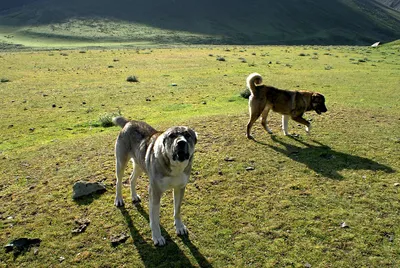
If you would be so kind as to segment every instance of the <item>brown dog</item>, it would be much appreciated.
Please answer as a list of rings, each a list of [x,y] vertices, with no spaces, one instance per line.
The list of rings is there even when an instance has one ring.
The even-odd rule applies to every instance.
[[[251,92],[251,96],[249,98],[249,108],[250,118],[247,126],[247,130],[246,134],[249,139],[253,138],[250,133],[252,127],[255,121],[261,116],[261,123],[264,129],[270,134],[273,132],[268,128],[267,121],[268,114],[271,109],[276,112],[282,114],[282,128],[284,135],[288,135],[288,122],[289,116],[295,121],[300,123],[306,126],[306,132],[309,134],[312,125],[302,117],[305,112],[313,110],[320,114],[326,112],[325,99],[323,95],[319,93],[307,91],[293,91],[280,89],[270,86],[263,85],[261,75],[257,73],[252,73],[246,78],[247,86]]]

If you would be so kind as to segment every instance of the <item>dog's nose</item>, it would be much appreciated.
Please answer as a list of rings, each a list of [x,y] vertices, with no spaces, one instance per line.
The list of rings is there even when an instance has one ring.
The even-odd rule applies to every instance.
[[[186,141],[182,140],[180,140],[180,142],[179,140],[177,144],[178,148],[185,148],[186,144]]]

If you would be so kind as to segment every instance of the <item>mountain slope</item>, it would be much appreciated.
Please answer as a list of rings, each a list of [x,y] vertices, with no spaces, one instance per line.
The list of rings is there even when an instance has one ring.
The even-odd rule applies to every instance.
[[[377,2],[379,2],[387,6],[396,10],[400,11],[400,0],[377,0]]]
[[[283,1],[267,0],[219,0],[199,0],[116,0],[112,1],[98,0],[39,0],[33,1],[19,0],[22,4],[17,4],[8,9],[0,8],[0,24],[3,28],[14,29],[17,36],[28,36],[32,38],[51,38],[117,42],[147,41],[157,43],[219,43],[242,44],[369,44],[376,41],[390,41],[400,38],[400,13],[372,0],[287,0]]]

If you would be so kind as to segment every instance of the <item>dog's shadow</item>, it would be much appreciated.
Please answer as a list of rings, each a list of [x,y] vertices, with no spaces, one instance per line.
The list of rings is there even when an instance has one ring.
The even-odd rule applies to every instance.
[[[137,249],[145,267],[213,267],[200,252],[196,246],[192,244],[188,236],[180,236],[181,240],[188,248],[199,265],[193,265],[185,254],[171,238],[165,229],[161,226],[161,231],[167,242],[166,246],[154,248],[151,244],[147,243],[140,233],[135,227],[129,212],[124,207],[120,207],[119,209],[125,220],[130,231],[130,234],[134,244]],[[142,206],[139,204],[135,206],[138,212],[149,222],[149,215],[144,210]]]
[[[311,141],[317,145],[313,145],[291,136],[286,136],[307,147],[303,147],[290,144],[272,134],[271,139],[276,143],[284,147],[272,145],[255,140],[257,143],[262,144],[288,157],[293,160],[304,164],[309,168],[313,170],[317,173],[328,178],[340,180],[344,177],[338,172],[345,169],[361,170],[382,171],[388,173],[393,173],[396,171],[390,167],[366,158],[332,150],[330,147],[315,140]]]

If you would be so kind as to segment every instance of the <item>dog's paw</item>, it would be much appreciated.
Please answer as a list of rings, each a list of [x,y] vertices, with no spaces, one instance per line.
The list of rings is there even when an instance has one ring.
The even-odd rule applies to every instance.
[[[175,221],[176,234],[179,235],[186,235],[188,234],[188,230],[186,226],[180,221]]]
[[[250,134],[247,135],[246,133],[246,137],[250,140],[254,140],[254,137]]]
[[[305,129],[307,134],[309,135],[311,130],[311,125],[310,125],[307,127],[306,125]]]
[[[141,202],[141,199],[139,195],[134,195],[136,196],[132,196],[132,202],[133,204],[137,204]]]
[[[166,241],[164,237],[162,236],[158,236],[160,237],[153,237],[152,239],[153,241],[155,246],[164,246],[166,243]]]
[[[114,203],[115,206],[120,207],[124,206],[124,202],[122,197],[116,197]]]
[[[184,224],[182,227],[178,228],[176,228],[176,234],[178,235],[183,235],[181,236],[186,235],[188,234],[188,230],[186,226]]]

